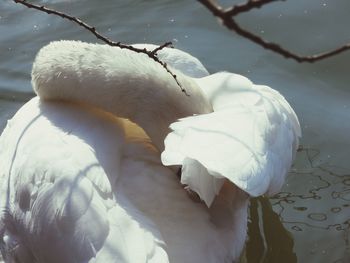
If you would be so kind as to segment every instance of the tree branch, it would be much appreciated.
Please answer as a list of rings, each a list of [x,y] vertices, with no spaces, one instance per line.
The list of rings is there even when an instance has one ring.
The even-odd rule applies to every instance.
[[[241,36],[248,39],[253,42],[265,48],[283,56],[286,58],[290,58],[295,60],[298,62],[310,62],[310,63],[336,55],[350,49],[350,43],[346,44],[342,46],[329,51],[312,55],[304,56],[293,52],[288,50],[273,42],[269,42],[265,40],[259,36],[251,32],[240,27],[234,18],[238,15],[242,13],[247,12],[255,8],[261,8],[262,6],[272,2],[283,1],[286,0],[247,0],[247,2],[229,7],[231,8],[224,9],[219,5],[214,2],[214,0],[198,0],[201,4],[205,6],[212,14],[220,19],[223,24],[228,29],[235,32]]]
[[[213,0],[196,0],[199,2],[212,12],[213,15],[219,18],[224,26],[230,30],[235,32],[239,35],[265,48],[283,56],[286,58],[291,58],[298,62],[310,62],[310,63],[336,55],[350,49],[350,43],[344,45],[326,52],[310,55],[303,56],[293,52],[275,43],[270,42],[251,32],[242,28],[235,20],[236,16],[242,13],[251,11],[253,9],[259,8],[270,3],[280,1],[286,1],[284,0],[248,0],[244,3],[238,4],[226,9],[224,9]],[[48,14],[53,14],[75,23],[89,31],[97,38],[109,45],[118,47],[124,49],[128,49],[134,52],[145,54],[156,62],[162,65],[163,68],[172,76],[181,90],[183,92],[188,95],[177,79],[176,75],[168,68],[166,63],[162,62],[157,56],[157,52],[172,45],[172,42],[167,42],[151,51],[149,50],[136,48],[132,46],[112,41],[98,32],[95,27],[91,26],[78,18],[46,7],[30,3],[25,0],[12,0],[16,3],[18,3],[30,8],[32,8]]]
[[[31,3],[30,3],[25,0],[12,0],[16,3],[21,4],[29,8],[32,8],[48,14],[52,14],[71,21],[75,23],[89,31],[97,38],[109,45],[112,46],[118,47],[122,49],[127,49],[137,53],[141,53],[145,54],[159,64],[173,77],[177,84],[180,88],[182,92],[189,96],[178,80],[176,75],[168,68],[167,64],[162,61],[158,58],[156,53],[162,49],[166,47],[173,45],[171,42],[167,42],[151,51],[143,49],[136,48],[130,45],[123,44],[120,42],[115,42],[104,36],[97,31],[95,27],[91,26],[85,22],[78,18],[46,7],[42,5],[41,6]]]

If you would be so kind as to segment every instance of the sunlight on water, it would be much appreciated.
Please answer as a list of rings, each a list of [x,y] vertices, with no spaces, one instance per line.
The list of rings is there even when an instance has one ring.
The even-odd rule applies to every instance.
[[[350,165],[349,161],[350,101],[350,76],[349,72],[350,52],[313,64],[299,64],[281,57],[231,33],[218,24],[211,14],[194,1],[181,1],[159,0],[152,1],[130,0],[113,1],[71,0],[39,1],[40,2],[82,18],[113,40],[134,43],[146,42],[158,44],[172,40],[176,46],[197,56],[211,72],[225,70],[245,75],[255,82],[268,85],[280,91],[291,103],[300,118],[303,131],[302,148],[297,155],[297,159],[281,193],[269,199],[261,198],[252,200],[250,208],[249,239],[240,262],[255,263],[299,262],[316,263],[350,263]],[[31,65],[38,50],[50,41],[62,39],[75,39],[92,42],[98,42],[92,35],[67,21],[16,5],[12,1],[6,0],[0,4],[0,130],[4,128],[6,122],[23,103],[31,97],[30,78]],[[272,41],[280,43],[286,47],[304,54],[319,52],[336,47],[349,41],[348,33],[350,2],[346,0],[318,1],[291,0],[271,4],[260,10],[255,10],[238,18],[241,25]],[[233,1],[220,1],[230,5]]]

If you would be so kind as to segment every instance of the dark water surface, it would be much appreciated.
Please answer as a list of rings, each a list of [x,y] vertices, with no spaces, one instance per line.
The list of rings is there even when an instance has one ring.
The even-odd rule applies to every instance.
[[[58,0],[54,1],[34,1],[77,16],[94,26],[102,33],[114,40],[131,43],[145,42],[159,44],[172,40],[175,46],[197,56],[211,72],[226,70],[244,75],[259,84],[266,84],[280,91],[295,109],[300,119],[303,131],[303,150],[298,153],[296,162],[281,193],[269,199],[261,198],[253,200],[250,208],[249,240],[241,261],[250,263],[265,262],[350,263],[350,63],[350,52],[313,64],[299,64],[268,51],[228,31],[219,25],[209,12],[195,1],[183,0],[176,1],[106,0]],[[0,130],[4,128],[5,123],[22,104],[32,96],[30,84],[30,72],[34,56],[41,47],[54,40],[65,39],[76,39],[91,42],[97,42],[96,38],[86,31],[63,19],[31,10],[7,0],[2,0],[0,4]],[[304,54],[309,54],[333,48],[350,40],[350,0],[290,0],[271,4],[262,9],[243,15],[239,19],[241,25],[252,30],[267,39],[281,43],[286,47]],[[236,1],[220,1],[231,3]]]

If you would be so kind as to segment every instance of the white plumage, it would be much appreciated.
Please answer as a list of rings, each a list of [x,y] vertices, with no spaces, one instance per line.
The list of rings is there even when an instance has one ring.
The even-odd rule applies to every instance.
[[[175,49],[165,49],[159,52],[159,57],[169,64],[190,97],[183,94],[170,75],[158,64],[143,55],[112,47],[71,41],[53,42],[40,51],[33,65],[32,84],[40,99],[36,97],[22,107],[8,124],[0,138],[0,247],[6,262],[44,263],[69,262],[231,262],[239,257],[246,237],[248,197],[279,191],[291,163],[300,133],[298,120],[290,106],[279,93],[267,87],[254,85],[244,77],[228,73],[220,73],[208,76],[206,70],[200,62],[188,54]],[[163,164],[182,165],[182,180],[208,204],[192,202],[172,171],[161,164],[158,150],[162,151]],[[131,119],[135,124],[119,117]]]
[[[173,132],[169,134],[165,141],[166,146],[162,156],[163,163],[167,165],[183,165],[182,182],[197,192],[209,207],[225,179],[227,179],[252,196],[259,196],[265,193],[274,194],[280,190],[292,161],[298,142],[298,138],[301,134],[300,128],[297,117],[291,107],[279,93],[266,86],[255,85],[243,76],[229,73],[217,73],[197,81],[199,85],[206,94],[213,106],[214,112],[198,116],[188,117],[170,125]]]

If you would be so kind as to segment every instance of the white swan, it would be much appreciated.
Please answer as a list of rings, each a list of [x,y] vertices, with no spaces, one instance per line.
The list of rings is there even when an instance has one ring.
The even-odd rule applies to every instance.
[[[208,74],[200,62],[179,51],[161,51],[189,95],[184,95],[169,74],[158,64],[143,55],[107,46],[70,41],[53,42],[39,52],[33,65],[32,84],[40,99],[36,97],[23,106],[9,122],[0,139],[0,247],[6,262],[45,263],[68,262],[231,262],[238,259],[246,237],[248,196],[278,191],[290,166],[300,133],[299,123],[293,111],[281,95],[267,87],[254,85],[244,77],[228,73],[220,73],[197,79],[178,72],[175,67],[191,75],[191,63],[197,64],[195,74]],[[183,166],[181,180],[200,196],[210,208],[189,198],[173,172],[161,164],[159,153],[154,146],[162,152],[162,161],[166,164]],[[143,128],[150,138],[136,125],[119,117],[128,118]],[[176,59],[169,52],[180,54]],[[172,133],[168,128],[171,123]]]

